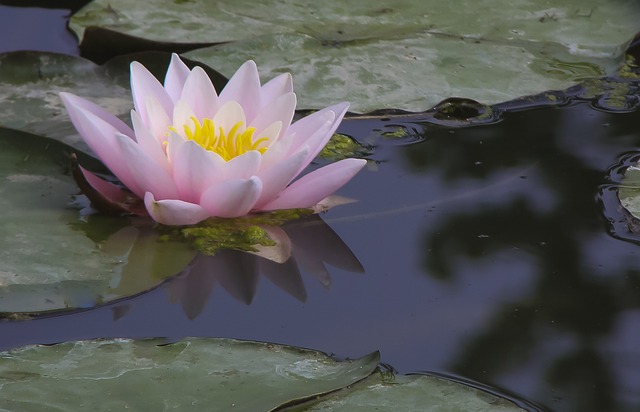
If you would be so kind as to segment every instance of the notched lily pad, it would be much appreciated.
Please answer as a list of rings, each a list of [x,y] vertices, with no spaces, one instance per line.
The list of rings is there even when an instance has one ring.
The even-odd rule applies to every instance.
[[[380,354],[376,352],[358,359],[339,362],[320,352],[281,345],[225,339],[190,339],[163,346],[159,341],[136,341],[119,339],[73,342],[49,346],[31,346],[7,352],[0,352],[0,408],[15,410],[51,409],[70,411],[101,410],[204,410],[267,411],[279,409],[282,404],[291,405],[338,390],[364,379],[376,370]]]
[[[453,411],[496,412],[524,411],[507,399],[454,381],[427,375],[397,376],[379,366],[379,353],[375,352],[358,359],[337,361],[321,352],[284,345],[228,339],[192,338],[168,345],[158,340],[141,340],[117,339],[69,342],[50,346],[30,346],[0,353],[0,407],[9,410],[56,409],[68,411],[93,410],[198,410],[273,411],[277,410],[348,411],[391,410],[445,412]]]
[[[166,277],[178,273],[193,257],[194,253],[179,242],[159,242],[159,234],[142,224],[131,226],[129,219],[100,216],[82,216],[78,208],[70,203],[79,190],[68,173],[69,158],[72,148],[56,141],[13,130],[0,128],[0,207],[3,211],[0,227],[0,312],[9,317],[16,312],[28,313],[90,307],[108,301],[139,293],[157,285]],[[100,168],[95,160],[80,154],[84,162]]]
[[[150,41],[172,43],[176,45],[216,43],[210,47],[185,54],[230,76],[246,59],[255,59],[265,79],[289,70],[295,78],[300,109],[316,109],[342,100],[351,101],[353,112],[365,112],[390,107],[420,112],[449,97],[466,97],[488,105],[547,90],[564,89],[587,77],[600,77],[612,73],[622,60],[623,50],[640,27],[640,8],[632,1],[570,0],[551,8],[545,0],[493,1],[490,6],[478,1],[455,2],[402,0],[392,3],[380,0],[359,4],[340,1],[318,3],[310,0],[293,4],[270,0],[257,3],[247,0],[228,3],[197,1],[154,1],[142,3],[129,0],[95,0],[75,14],[70,25],[85,45],[91,45],[91,31],[97,28]]]

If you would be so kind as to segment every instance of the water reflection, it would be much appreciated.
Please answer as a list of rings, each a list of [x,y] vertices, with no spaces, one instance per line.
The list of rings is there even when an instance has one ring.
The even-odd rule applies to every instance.
[[[213,256],[198,255],[176,278],[168,282],[165,286],[171,303],[179,302],[188,318],[193,319],[200,315],[209,300],[216,285],[222,287],[230,296],[247,305],[251,304],[255,296],[260,275],[262,275],[287,294],[301,302],[306,302],[307,294],[301,273],[301,269],[315,278],[326,288],[331,287],[331,276],[326,264],[354,273],[364,273],[364,268],[349,248],[335,232],[316,214],[278,227],[266,228],[277,244],[271,247],[262,247],[258,252],[252,253],[235,250],[221,250]]]
[[[366,119],[346,121],[340,131],[376,147],[374,156],[379,166],[356,177],[343,194],[360,199],[360,203],[331,210],[324,218],[332,229],[311,222],[282,228],[291,245],[292,260],[277,259],[286,246],[270,256],[281,264],[255,255],[223,251],[215,261],[195,260],[183,274],[155,290],[127,301],[68,316],[23,322],[0,322],[0,344],[5,348],[31,343],[95,337],[222,336],[287,343],[355,357],[377,349],[399,372],[434,371],[462,376],[509,391],[558,411],[632,411],[640,406],[640,254],[638,234],[631,232],[615,198],[616,169],[628,163],[631,150],[640,146],[640,112],[613,114],[594,110],[587,104],[568,104],[562,107],[504,113],[492,124],[455,129],[416,118],[392,121],[414,135],[403,138],[372,133],[373,128],[383,130],[392,122]],[[362,267],[343,244],[347,242],[367,269],[366,279],[340,274],[359,271]],[[335,286],[331,293],[322,293],[328,278]],[[328,277],[327,265],[337,266]]]
[[[476,197],[472,209],[461,208],[457,212],[444,215],[424,229],[422,263],[425,275],[450,283],[460,283],[463,264],[477,266],[481,277],[497,261],[514,258],[521,262],[527,261],[535,279],[523,297],[506,299],[482,330],[468,338],[449,367],[457,373],[486,382],[500,381],[513,372],[516,365],[526,365],[535,360],[543,363],[543,386],[536,390],[555,393],[561,410],[600,411],[623,410],[629,394],[622,393],[616,381],[620,366],[598,342],[614,333],[621,316],[640,306],[640,294],[628,292],[638,288],[637,276],[628,276],[640,270],[640,262],[629,258],[621,268],[603,270],[603,259],[594,259],[594,248],[604,259],[604,265],[622,252],[606,256],[611,247],[609,239],[604,238],[600,206],[594,199],[597,187],[604,179],[605,162],[638,142],[637,136],[626,134],[615,136],[597,113],[586,113],[577,108],[571,110],[505,115],[500,134],[490,129],[468,131],[439,129],[429,124],[423,124],[423,133],[438,144],[410,146],[404,153],[409,166],[417,173],[439,173],[449,187],[472,180],[498,182],[506,175],[518,175],[521,181],[505,187],[500,195],[489,198]],[[511,267],[515,277],[520,270],[515,262]],[[625,356],[636,359],[639,352]]]

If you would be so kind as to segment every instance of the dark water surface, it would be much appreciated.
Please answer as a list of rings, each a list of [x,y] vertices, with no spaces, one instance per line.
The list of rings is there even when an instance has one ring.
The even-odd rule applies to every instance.
[[[229,337],[284,343],[318,349],[344,357],[357,357],[379,349],[383,360],[401,372],[432,371],[454,374],[499,387],[558,410],[602,411],[631,410],[640,407],[640,260],[637,236],[629,234],[610,187],[608,169],[640,142],[640,113],[609,114],[578,104],[567,107],[526,111],[505,115],[502,123],[454,130],[427,124],[405,123],[425,140],[413,142],[411,138],[385,140],[371,129],[384,127],[385,121],[346,120],[340,131],[375,144],[371,168],[362,172],[342,192],[360,201],[333,209],[322,217],[362,263],[366,273],[353,273],[349,256],[325,226],[287,229],[294,243],[305,255],[295,257],[312,269],[275,278],[258,275],[255,256],[228,251],[152,291],[138,297],[83,312],[25,321],[0,321],[0,350],[28,344],[103,337],[166,337],[172,341],[188,336]],[[317,261],[332,261],[350,270],[328,267],[329,277],[318,275]],[[616,223],[618,227],[617,238],[608,232]]]
[[[331,229],[313,222],[285,228],[293,242],[300,275],[291,267],[279,271],[250,255],[232,251],[193,263],[189,270],[146,294],[86,311],[23,321],[0,321],[0,350],[31,344],[101,337],[166,337],[169,341],[189,336],[241,338],[303,346],[345,357],[357,357],[379,349],[383,360],[402,373],[428,371],[457,375],[491,385],[558,411],[640,411],[640,237],[629,232],[625,215],[619,210],[614,186],[622,169],[637,157],[640,140],[640,112],[609,113],[592,109],[586,102],[563,106],[506,113],[498,123],[454,129],[410,119],[344,121],[339,131],[372,146],[371,164],[340,192],[359,201],[333,209],[321,217]],[[384,131],[396,131],[398,124],[410,133],[407,137],[384,137]],[[365,269],[359,274],[346,244]],[[326,273],[319,261],[329,262]]]

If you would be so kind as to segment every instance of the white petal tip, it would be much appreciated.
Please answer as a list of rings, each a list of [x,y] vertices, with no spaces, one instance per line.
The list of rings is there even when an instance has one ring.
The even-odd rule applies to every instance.
[[[166,225],[192,225],[200,222],[208,217],[207,212],[199,205],[178,200],[164,200],[156,201],[151,192],[146,192],[144,198],[145,206],[150,216],[157,222]]]

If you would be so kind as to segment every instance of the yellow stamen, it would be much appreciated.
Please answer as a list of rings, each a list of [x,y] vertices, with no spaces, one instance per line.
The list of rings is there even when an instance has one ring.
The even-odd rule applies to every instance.
[[[268,149],[265,147],[258,147],[264,142],[269,140],[266,136],[254,140],[254,134],[256,130],[254,127],[246,128],[241,134],[239,131],[243,126],[243,122],[238,122],[227,132],[221,127],[216,128],[212,119],[204,118],[202,125],[199,120],[192,116],[193,126],[186,124],[183,125],[184,133],[188,140],[192,140],[205,149],[217,153],[226,161],[228,161],[242,154],[252,150],[256,150],[263,154]],[[173,126],[168,129],[177,133],[177,129]]]

